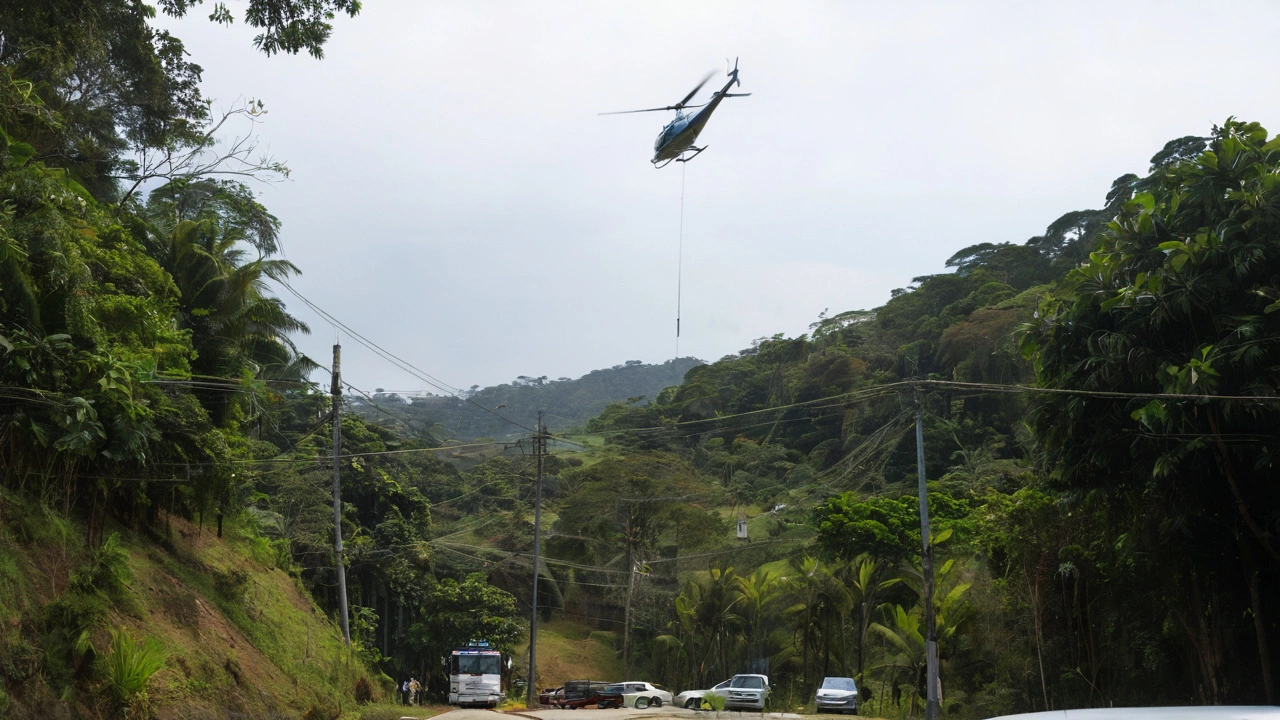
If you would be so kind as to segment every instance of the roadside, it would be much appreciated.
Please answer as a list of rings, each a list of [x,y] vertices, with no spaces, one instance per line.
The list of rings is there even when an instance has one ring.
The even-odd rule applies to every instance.
[[[733,711],[697,711],[673,707],[654,708],[638,710],[632,708],[612,709],[582,708],[577,710],[565,709],[528,709],[494,710],[471,708],[452,708],[448,706],[410,707],[387,704],[367,707],[359,716],[360,720],[423,720],[447,714],[442,720],[503,720],[512,716],[529,720],[658,720],[668,718],[678,718],[685,720],[834,720],[838,717],[842,720],[865,720],[862,716],[804,715],[793,713],[760,713]]]
[[[445,705],[409,706],[396,703],[377,703],[363,706],[343,716],[345,718],[355,718],[359,720],[426,720],[453,711],[453,707]],[[466,720],[460,716],[450,714],[450,720]]]

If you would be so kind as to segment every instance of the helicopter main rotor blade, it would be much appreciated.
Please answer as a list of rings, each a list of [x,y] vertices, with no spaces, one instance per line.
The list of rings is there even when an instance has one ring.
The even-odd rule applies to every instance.
[[[673,105],[662,108],[656,108],[627,111],[621,111],[598,113],[599,116],[610,115],[642,113],[646,112],[667,111],[688,108],[694,108],[701,107],[704,105],[684,106],[677,106]]]
[[[668,107],[646,109],[627,111],[621,111],[598,113],[599,116],[608,115],[627,114],[662,111],[667,111],[677,109],[677,106],[666,106]]]
[[[685,107],[688,102],[711,78],[715,74],[715,70],[705,76],[692,91],[687,94],[680,102],[676,104],[676,107],[681,108]]]

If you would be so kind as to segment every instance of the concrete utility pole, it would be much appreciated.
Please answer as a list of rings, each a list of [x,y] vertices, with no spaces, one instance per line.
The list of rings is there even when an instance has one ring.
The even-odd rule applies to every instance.
[[[332,386],[333,464],[333,505],[335,528],[335,557],[339,602],[339,615],[344,644],[350,646],[350,639],[341,518],[340,462],[341,440],[341,415],[340,344],[335,343],[333,347]]]
[[[938,720],[940,706],[940,684],[938,662],[938,649],[935,614],[933,601],[934,589],[933,557],[928,512],[928,505],[922,423],[922,411],[917,394],[916,403],[915,424],[917,452],[919,507],[921,520],[922,542],[923,597],[926,626],[926,651],[927,683],[926,720]]]
[[[634,592],[636,569],[636,561],[632,548],[630,527],[628,527],[628,549],[627,553],[628,565],[628,581],[624,619],[624,640],[623,645],[624,665],[623,682],[629,680],[631,676],[631,637],[632,603]]]
[[[526,703],[528,707],[535,707],[538,697],[536,686],[536,652],[538,609],[538,587],[540,564],[540,512],[542,492],[543,458],[545,451],[545,431],[542,420],[542,412],[540,409],[533,439],[536,469],[535,504],[532,594],[530,628],[529,665]]]

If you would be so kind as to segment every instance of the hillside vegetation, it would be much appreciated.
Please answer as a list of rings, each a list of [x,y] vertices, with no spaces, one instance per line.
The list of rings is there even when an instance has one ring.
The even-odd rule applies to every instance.
[[[598,628],[625,627],[619,650],[626,664],[675,687],[704,687],[738,671],[768,669],[781,705],[801,705],[824,674],[859,677],[868,707],[887,714],[918,712],[924,692],[924,629],[914,416],[921,412],[938,581],[935,601],[947,713],[967,717],[1063,707],[1272,701],[1280,499],[1277,494],[1274,437],[1264,432],[1277,418],[1280,252],[1280,144],[1257,125],[1231,120],[1207,136],[1175,139],[1153,158],[1148,175],[1117,178],[1100,209],[1067,213],[1025,244],[982,244],[961,250],[947,262],[955,272],[918,278],[880,308],[821,317],[806,336],[762,338],[736,356],[694,368],[650,404],[618,403],[565,437],[582,444],[553,466],[545,598],[568,617],[599,618]],[[523,535],[473,539],[467,550],[503,576],[522,558]],[[747,518],[748,541],[731,540],[737,517]]]
[[[564,410],[543,459],[491,414],[481,423],[452,398],[405,406],[387,397],[330,411],[330,399],[290,339],[308,331],[273,290],[301,271],[280,256],[281,224],[245,185],[218,177],[219,169],[255,176],[285,172],[279,163],[218,152],[214,117],[179,40],[152,27],[153,8],[126,0],[29,4],[0,10],[0,551],[0,710],[14,717],[327,717],[368,712],[392,682],[416,675],[436,700],[448,692],[440,658],[475,638],[519,656],[535,582],[548,645],[534,680],[647,678],[677,689],[706,686],[739,671],[767,671],[775,709],[804,708],[823,675],[856,676],[865,710],[893,718],[920,714],[924,688],[926,594],[916,488],[915,417],[921,420],[937,590],[934,599],[946,715],[963,719],[1063,707],[1273,702],[1280,587],[1280,443],[1273,431],[1280,414],[1280,142],[1255,123],[1229,120],[1204,136],[1171,140],[1145,170],[1100,189],[1103,207],[1067,213],[1026,243],[983,243],[956,252],[946,273],[917,278],[878,308],[823,315],[802,337],[771,336],[712,364],[625,365],[575,381],[534,379],[471,393],[475,402],[527,420],[545,402]],[[263,51],[321,52],[332,13],[359,10],[350,0],[262,0],[298,22],[278,27],[253,14]],[[532,567],[534,480],[541,473],[543,565]],[[345,568],[351,645],[338,639],[338,562]],[[343,485],[337,514],[346,550],[334,551],[333,462]],[[257,118],[262,106],[251,102],[236,117]],[[531,675],[517,656],[512,675]]]
[[[221,539],[210,529],[165,514],[158,526],[137,533],[121,528],[92,550],[85,547],[86,528],[47,506],[5,494],[0,503],[0,652],[7,693],[0,701],[10,717],[104,717],[121,708],[126,715],[192,718],[302,716],[330,717],[356,707],[352,692],[361,678],[378,697],[389,696],[385,682],[342,643],[331,619],[321,611],[288,568],[289,560],[249,528],[227,526]],[[136,656],[149,652],[158,662],[143,691],[129,693],[129,675],[146,673]],[[104,693],[92,681],[94,664],[100,664]]]

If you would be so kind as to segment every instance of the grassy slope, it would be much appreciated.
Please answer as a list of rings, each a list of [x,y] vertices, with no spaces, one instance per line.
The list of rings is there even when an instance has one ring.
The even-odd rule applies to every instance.
[[[590,627],[565,620],[554,620],[539,623],[538,642],[538,688],[560,686],[564,681],[583,679],[610,681],[622,680],[623,665],[615,649],[615,633],[591,629]],[[528,647],[527,643],[516,651],[516,658],[523,658],[527,667]]]
[[[275,567],[274,554],[264,541],[230,527],[220,540],[213,531],[173,517],[164,536],[150,540],[122,531],[131,578],[125,590],[94,625],[93,646],[103,650],[109,647],[108,627],[125,627],[133,638],[147,637],[159,642],[168,656],[166,667],[153,676],[148,690],[159,718],[220,718],[235,713],[256,717],[300,717],[315,707],[327,718],[340,710],[355,710],[353,691],[358,676],[368,677],[376,695],[383,694],[376,679],[342,645],[334,625],[318,609],[292,576]],[[70,573],[88,559],[82,528],[50,511],[15,509],[9,497],[6,512],[0,514],[0,651],[37,659],[58,646],[41,631],[46,605],[67,595]],[[38,676],[21,678],[22,668],[6,662],[0,678],[11,698],[12,717],[96,716],[111,711],[92,672],[71,684],[72,692]]]

